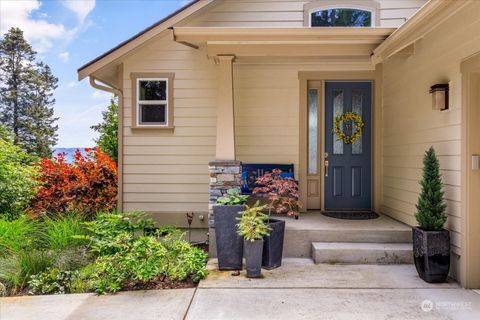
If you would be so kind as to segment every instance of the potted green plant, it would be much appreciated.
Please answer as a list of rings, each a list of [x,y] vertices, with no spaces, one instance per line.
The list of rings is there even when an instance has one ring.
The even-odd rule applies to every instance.
[[[255,183],[256,186],[253,191],[254,196],[266,199],[268,202],[267,206],[269,218],[268,223],[271,230],[269,237],[265,237],[264,242],[263,257],[262,266],[267,269],[273,269],[281,266],[282,260],[285,229],[285,220],[275,219],[271,217],[272,213],[292,215],[298,220],[299,211],[301,207],[301,203],[299,202],[298,185],[297,181],[290,177],[282,177],[282,171],[278,169],[274,169],[271,173],[267,172],[262,176],[258,177]]]
[[[245,204],[248,196],[242,195],[241,194],[239,189],[228,189],[225,195],[217,199],[217,204],[213,207],[215,235],[218,264],[220,270],[241,270],[243,262],[243,238],[237,234],[236,226],[237,222],[237,217],[239,217],[241,212],[245,210]]]
[[[423,177],[421,183],[421,191],[416,208],[415,217],[419,225],[418,227],[413,227],[413,242],[414,260],[417,271],[420,277],[425,281],[431,283],[436,283],[443,282],[447,279],[450,267],[450,240],[449,231],[444,228],[447,216],[445,211],[446,207],[439,168],[439,161],[432,146],[425,154],[423,161]]]
[[[268,216],[261,211],[265,209],[265,206],[259,206],[258,200],[254,207],[246,207],[246,211],[243,211],[240,218],[238,218],[239,222],[237,225],[239,235],[243,236],[244,242],[244,252],[246,263],[247,277],[252,278],[257,278],[261,276],[262,257],[264,237],[269,235]]]

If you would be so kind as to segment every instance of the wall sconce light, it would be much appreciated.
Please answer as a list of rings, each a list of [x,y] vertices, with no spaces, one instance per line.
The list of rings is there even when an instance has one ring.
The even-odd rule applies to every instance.
[[[435,110],[442,110],[440,111],[447,110],[449,107],[449,84],[436,84],[432,86],[431,87],[429,92],[432,94],[432,109]]]

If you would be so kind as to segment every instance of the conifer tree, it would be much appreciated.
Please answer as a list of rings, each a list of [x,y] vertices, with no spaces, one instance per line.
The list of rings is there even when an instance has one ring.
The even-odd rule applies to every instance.
[[[57,86],[58,79],[53,76],[49,67],[43,63],[37,63],[35,59],[36,53],[24,38],[23,33],[19,28],[11,28],[0,40],[0,122],[13,132],[14,143],[31,153],[44,157],[51,156],[51,147],[58,141],[56,132],[58,128],[54,123],[57,119],[53,115],[53,105],[55,101],[52,97],[54,91]]]
[[[442,230],[447,218],[446,211],[445,213],[446,206],[444,198],[444,194],[442,187],[441,175],[439,169],[439,162],[436,156],[434,148],[430,147],[425,153],[423,161],[423,175],[421,183],[421,192],[416,206],[417,210],[415,217],[421,228],[428,231]]]
[[[116,162],[118,162],[118,99],[116,98],[112,98],[109,105],[106,110],[102,112],[102,120],[103,120],[100,124],[90,127],[94,130],[100,133],[99,138],[95,140],[98,146]]]
[[[26,109],[25,117],[25,121],[21,123],[21,131],[19,135],[27,152],[43,157],[51,157],[51,147],[57,143],[57,134],[58,126],[54,123],[59,119],[54,116],[53,106],[56,100],[53,97],[53,91],[57,86],[57,79],[52,75],[50,67],[43,63],[39,63],[36,69],[32,71],[27,92],[27,100],[28,104]]]

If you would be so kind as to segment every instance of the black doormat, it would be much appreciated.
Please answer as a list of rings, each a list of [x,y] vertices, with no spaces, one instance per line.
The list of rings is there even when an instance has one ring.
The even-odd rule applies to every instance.
[[[379,216],[377,213],[369,211],[325,211],[327,212],[322,212],[322,214],[328,217],[339,219],[352,220],[369,220],[378,218]]]

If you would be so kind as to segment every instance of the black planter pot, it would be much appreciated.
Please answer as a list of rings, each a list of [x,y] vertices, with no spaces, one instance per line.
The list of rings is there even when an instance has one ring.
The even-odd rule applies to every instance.
[[[285,230],[285,221],[276,219],[269,219],[268,224],[271,229],[269,236],[265,236],[263,240],[264,240],[262,261],[262,267],[266,269],[272,269],[280,267],[282,262],[283,247]]]
[[[261,277],[262,256],[263,246],[263,240],[247,241],[246,239],[244,242],[244,251],[246,263],[246,276],[249,278],[256,278]]]
[[[413,227],[413,249],[415,265],[420,278],[429,283],[438,283],[445,282],[448,276],[450,265],[450,238],[448,230],[434,231],[426,231],[418,227]]]
[[[241,217],[239,212],[246,210],[244,205],[227,206],[225,205],[218,205],[213,207],[216,245],[217,252],[218,264],[220,270],[242,270],[243,248],[243,237],[238,234],[236,225],[238,222],[237,217]]]

